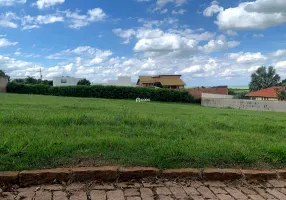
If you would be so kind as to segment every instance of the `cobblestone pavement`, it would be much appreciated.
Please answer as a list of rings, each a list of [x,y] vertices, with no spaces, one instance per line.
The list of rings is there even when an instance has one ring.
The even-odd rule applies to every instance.
[[[20,188],[16,186],[9,188],[4,188],[0,189],[0,199],[3,200],[173,200],[177,199],[188,200],[218,199],[223,200],[242,200],[247,199],[254,200],[273,199],[286,200],[286,180],[271,180],[267,182],[251,183],[242,181],[232,182],[224,182],[208,181],[204,182],[198,181],[182,181],[156,180],[158,181],[146,182],[142,181],[134,182],[104,183],[73,183],[67,186],[63,185],[47,185],[35,186],[27,188]]]

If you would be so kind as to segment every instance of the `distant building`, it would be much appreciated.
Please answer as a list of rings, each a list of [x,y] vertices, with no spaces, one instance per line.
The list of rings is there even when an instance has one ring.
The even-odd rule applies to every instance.
[[[278,101],[278,95],[282,90],[286,90],[286,86],[275,86],[267,88],[257,91],[248,93],[246,96],[251,97],[252,100],[261,100],[274,101]]]
[[[117,80],[107,80],[109,81],[105,84],[102,85],[106,85],[121,86],[135,86],[136,84],[137,83],[133,83],[131,80],[131,77],[127,76],[119,76]]]
[[[182,80],[181,79],[181,75],[159,75],[157,76],[139,76],[139,78],[137,82],[137,85],[140,87],[155,87],[173,89],[184,89],[185,85],[186,85],[184,81]]]
[[[228,87],[226,86],[216,86],[218,87],[202,88],[193,88],[189,89],[189,93],[197,100],[201,99],[202,97],[202,93],[212,94],[227,95],[228,95]]]
[[[77,78],[66,76],[67,77],[63,76],[61,77],[54,77],[53,80],[53,86],[77,86],[77,83],[81,80],[85,78]]]
[[[0,93],[2,93],[3,91],[3,93],[7,91],[8,79],[7,77],[0,77]]]

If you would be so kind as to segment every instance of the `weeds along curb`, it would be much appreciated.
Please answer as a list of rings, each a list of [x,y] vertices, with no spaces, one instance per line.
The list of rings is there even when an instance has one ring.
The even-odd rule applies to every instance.
[[[256,180],[260,181],[272,179],[286,179],[286,170],[273,170],[269,171],[230,169],[216,169],[212,168],[204,169],[195,169],[191,168],[179,169],[170,169],[162,170],[150,167],[126,167],[128,168],[113,166],[106,166],[102,167],[91,167],[69,168],[44,169],[42,170],[27,170],[19,172],[12,172],[6,171],[0,172],[0,185],[6,185],[17,184],[23,186],[37,185],[44,184],[80,182],[94,180],[107,181],[114,181],[118,180],[123,181],[147,178],[159,178],[182,179],[187,179],[211,181],[221,181],[245,179],[248,180]]]

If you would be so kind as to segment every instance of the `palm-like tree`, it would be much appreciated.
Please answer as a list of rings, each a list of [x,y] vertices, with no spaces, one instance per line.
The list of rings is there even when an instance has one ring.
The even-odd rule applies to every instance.
[[[256,72],[254,72],[251,76],[251,83],[250,81],[249,87],[250,91],[256,91],[270,87],[275,86],[280,84],[280,77],[276,72],[275,68],[271,66],[267,68],[264,66],[260,67],[259,67]]]

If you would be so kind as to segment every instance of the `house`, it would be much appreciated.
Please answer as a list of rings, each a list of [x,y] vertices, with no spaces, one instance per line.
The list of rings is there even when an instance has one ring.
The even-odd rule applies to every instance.
[[[127,76],[118,76],[117,80],[108,80],[107,84],[103,84],[106,85],[121,86],[134,86],[137,84],[131,81],[131,77]]]
[[[181,81],[181,75],[159,75],[157,76],[139,76],[139,78],[137,82],[137,85],[140,87],[157,87],[161,88],[178,89],[184,89],[185,85],[186,85],[182,79]]]
[[[195,99],[196,100],[200,100],[202,98],[202,94],[205,93],[209,94],[213,94],[228,95],[228,87],[226,86],[216,86],[218,87],[201,88],[190,88],[189,90],[189,94],[191,94]]]
[[[85,78],[77,78],[66,76],[67,77],[63,76],[61,77],[54,77],[53,80],[53,84],[54,88],[56,86],[77,86],[77,83],[81,80]]]
[[[282,90],[286,90],[286,86],[275,86],[267,88],[257,91],[248,93],[246,96],[251,97],[252,100],[261,100],[274,101],[278,101],[278,95]]]

